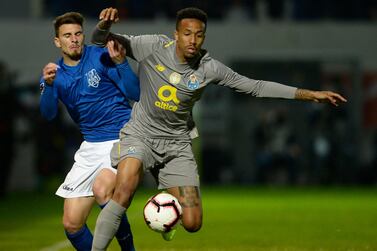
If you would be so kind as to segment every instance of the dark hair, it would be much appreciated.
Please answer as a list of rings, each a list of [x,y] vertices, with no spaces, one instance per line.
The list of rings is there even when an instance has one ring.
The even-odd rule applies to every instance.
[[[182,19],[191,18],[196,19],[201,21],[205,24],[205,28],[207,24],[207,13],[202,10],[198,8],[194,7],[187,7],[189,8],[185,8],[178,11],[176,17],[176,30],[178,30],[178,28],[179,24]]]
[[[76,12],[68,12],[55,18],[54,23],[53,21],[55,32],[55,36],[58,37],[59,29],[61,25],[66,24],[77,24],[81,26],[83,26],[84,18],[80,13]]]

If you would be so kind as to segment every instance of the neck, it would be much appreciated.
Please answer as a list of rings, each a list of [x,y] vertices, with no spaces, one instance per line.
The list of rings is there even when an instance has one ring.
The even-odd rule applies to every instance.
[[[187,61],[182,52],[179,51],[177,47],[176,48],[176,55],[180,63],[187,63]]]
[[[77,59],[73,59],[67,56],[63,56],[63,60],[64,64],[70,66],[74,66],[78,65],[78,64],[80,61],[80,59],[76,60]]]

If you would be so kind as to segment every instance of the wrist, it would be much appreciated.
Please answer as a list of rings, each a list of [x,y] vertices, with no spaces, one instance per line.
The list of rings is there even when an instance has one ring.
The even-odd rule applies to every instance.
[[[296,91],[295,95],[295,99],[304,100],[314,100],[315,98],[314,92],[310,90],[304,89],[299,89],[299,87]]]
[[[112,22],[110,21],[102,20],[97,24],[97,28],[101,31],[107,31],[111,28],[112,24]]]

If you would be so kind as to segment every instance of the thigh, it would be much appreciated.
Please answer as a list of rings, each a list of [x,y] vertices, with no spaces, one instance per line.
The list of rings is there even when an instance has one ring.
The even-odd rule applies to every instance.
[[[143,176],[143,165],[141,161],[137,158],[127,157],[121,161],[118,165],[118,170],[116,178],[116,184],[113,199],[127,209],[129,207],[134,194]]]
[[[126,134],[119,142],[118,142],[113,145],[111,152],[111,165],[114,167],[118,166],[118,171],[121,162],[123,162],[127,158],[132,158],[137,159],[142,162],[143,168],[148,168],[154,164],[153,156],[151,154],[151,150],[149,146],[145,144],[144,140],[142,138]]]
[[[94,181],[99,172],[104,168],[109,168],[110,164],[110,160],[109,156],[110,152],[112,146],[115,141],[95,142],[96,143],[84,141],[79,148],[75,154],[75,162],[66,177],[63,183],[59,188],[56,193],[59,196],[66,198],[76,198],[80,197],[93,196],[93,190],[92,190]],[[113,171],[115,172],[115,168]]]
[[[89,214],[95,201],[94,197],[80,197],[76,198],[68,198],[64,200],[64,206],[63,221],[70,224],[71,225],[83,225],[86,221]]]
[[[166,162],[163,168],[159,169],[158,178],[159,185],[158,189],[166,189],[172,187],[179,187],[188,186],[199,187],[199,178],[197,165],[192,151],[191,144],[187,142],[182,142],[176,144],[170,145],[167,154],[167,156],[171,158]]]

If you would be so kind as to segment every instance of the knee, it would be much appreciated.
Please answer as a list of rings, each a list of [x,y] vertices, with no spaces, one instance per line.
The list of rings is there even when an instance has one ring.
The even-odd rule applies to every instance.
[[[183,218],[182,222],[182,226],[184,227],[186,231],[191,232],[191,233],[196,232],[200,230],[202,225],[202,217],[200,216],[196,216],[198,217]]]
[[[127,202],[131,200],[136,190],[135,188],[128,185],[127,182],[124,182],[122,181],[118,183],[116,188],[114,192],[113,198],[118,201],[123,202]]]
[[[99,183],[101,182],[95,182],[92,188],[94,196],[99,204],[103,204],[110,200],[114,189],[114,188],[115,187],[104,184]]]
[[[186,231],[193,233],[199,231],[201,228],[201,224],[202,226],[201,222],[196,222],[198,223],[192,222],[194,223],[189,222],[191,223],[187,223],[183,224],[183,228],[184,227]]]
[[[63,222],[62,220],[63,226],[66,232],[71,233],[71,234],[76,232],[80,230],[84,225],[84,222],[76,222],[71,219],[68,217],[63,217]]]

